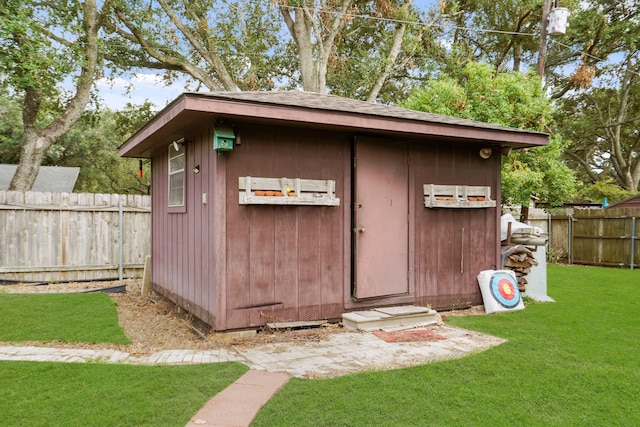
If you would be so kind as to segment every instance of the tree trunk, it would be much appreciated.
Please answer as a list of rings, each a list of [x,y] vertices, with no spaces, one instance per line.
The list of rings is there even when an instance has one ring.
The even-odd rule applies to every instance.
[[[99,27],[96,0],[86,0],[83,4],[85,40],[82,53],[80,74],[76,88],[76,94],[69,102],[64,111],[45,128],[39,129],[37,119],[42,99],[42,93],[37,87],[28,87],[25,92],[25,101],[23,107],[23,116],[24,134],[20,161],[9,187],[10,191],[30,191],[36,179],[44,156],[49,147],[66,133],[80,118],[89,100],[91,88],[95,78],[98,55],[98,35]]]
[[[311,39],[311,32],[312,34],[311,24],[306,18],[304,10],[299,8],[294,10],[295,19],[292,18],[288,9],[281,7],[280,9],[284,20],[297,46],[300,65],[300,70],[303,88],[304,91],[317,92],[324,92],[325,87],[319,87],[317,75],[316,66],[313,56],[313,45]]]
[[[36,134],[26,135],[25,133],[24,142],[21,150],[20,161],[9,187],[9,191],[29,191],[32,189],[40,169],[41,164],[47,149],[51,144],[44,138]]]
[[[399,54],[401,50],[407,26],[404,22],[397,26],[392,45],[387,58],[385,68],[378,76],[367,98],[367,102],[374,102],[376,99],[385,82],[389,77],[393,71]],[[405,0],[400,8],[406,13],[411,4],[411,0]]]
[[[345,26],[348,17],[347,12],[352,4],[352,0],[344,0],[336,14],[327,22],[316,22],[311,10],[305,6],[291,7],[285,4],[279,4],[279,10],[288,29],[297,46],[303,90],[313,92],[324,93],[326,89],[326,78],[329,59],[335,43],[335,39]],[[314,57],[314,51],[317,51],[317,57]]]

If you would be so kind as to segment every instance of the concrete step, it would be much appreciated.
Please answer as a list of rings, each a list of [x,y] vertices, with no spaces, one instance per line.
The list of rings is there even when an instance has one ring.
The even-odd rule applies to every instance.
[[[415,306],[396,306],[394,307],[386,307],[363,311],[344,313],[342,317],[342,322],[345,328],[349,330],[373,331],[378,330],[397,330],[434,325],[441,321],[439,314],[434,310],[425,307]]]

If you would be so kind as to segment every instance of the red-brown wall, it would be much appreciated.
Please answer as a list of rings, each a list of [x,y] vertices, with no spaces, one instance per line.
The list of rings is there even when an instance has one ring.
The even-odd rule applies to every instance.
[[[265,322],[338,318],[342,312],[342,294],[343,270],[349,268],[349,254],[344,254],[345,227],[343,209],[349,206],[349,196],[344,190],[347,178],[344,165],[350,159],[350,141],[348,135],[317,131],[245,125],[240,128],[241,144],[235,147],[233,153],[225,155],[227,184],[226,193],[227,242],[226,307],[227,319],[226,328],[231,329],[264,324]],[[336,196],[342,200],[340,206],[275,206],[238,204],[238,180],[240,176],[279,178],[330,179],[336,182]]]
[[[499,254],[499,217],[500,195],[499,190],[500,168],[500,155],[495,153],[488,159],[482,159],[478,154],[479,149],[471,146],[442,144],[412,145],[410,165],[416,165],[412,169],[416,189],[415,222],[416,302],[421,305],[429,305],[437,309],[464,306],[471,304],[481,304],[482,300],[476,277],[480,271],[497,267]],[[448,208],[425,208],[422,185],[428,183],[447,185],[471,185],[492,186],[491,198],[497,201],[497,208],[476,208],[470,209]]]
[[[216,154],[211,148],[211,132],[207,127],[202,132],[187,136],[185,176],[185,208],[168,212],[167,202],[168,168],[168,146],[152,158],[152,284],[154,289],[167,296],[209,324],[215,324],[216,307],[215,268],[215,248],[214,211],[215,205],[213,177],[216,171]],[[194,165],[200,165],[200,173],[196,175],[193,171]],[[202,193],[207,193],[207,204],[202,203]]]
[[[233,151],[218,157],[211,144],[212,132],[208,123],[187,137],[186,206],[183,213],[167,213],[167,149],[153,156],[152,255],[152,284],[156,289],[219,330],[241,329],[260,326],[268,322],[338,318],[344,310],[374,305],[385,301],[354,302],[351,298],[351,152],[353,134],[233,122],[241,142]],[[492,198],[499,201],[500,156],[495,154],[486,161],[479,157],[477,146],[456,145],[434,141],[410,141],[409,148],[410,232],[410,298],[414,303],[439,308],[482,303],[476,277],[479,271],[495,267],[499,262],[498,209],[433,209],[424,207],[423,184],[487,185],[492,187]],[[242,205],[238,203],[238,180],[239,176],[329,179],[336,181],[336,195],[341,201],[340,206],[286,206]],[[192,173],[194,165],[200,165],[200,174]],[[202,194],[207,193],[207,204],[203,203]]]

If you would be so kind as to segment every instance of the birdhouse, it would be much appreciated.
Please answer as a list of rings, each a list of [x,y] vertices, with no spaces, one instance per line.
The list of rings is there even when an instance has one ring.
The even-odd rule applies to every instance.
[[[564,35],[566,32],[566,28],[568,25],[567,21],[570,14],[569,10],[566,8],[555,8],[550,11],[548,21],[548,32],[550,36]]]
[[[229,151],[233,150],[234,141],[236,137],[232,128],[224,123],[219,123],[214,126],[213,149],[217,151],[220,154],[225,151]]]

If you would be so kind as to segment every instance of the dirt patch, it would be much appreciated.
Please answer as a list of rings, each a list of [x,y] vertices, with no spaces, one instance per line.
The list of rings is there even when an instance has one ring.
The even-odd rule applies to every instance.
[[[38,342],[20,343],[20,345],[31,345],[66,348],[115,349],[137,356],[146,356],[159,351],[175,349],[201,350],[236,347],[248,347],[267,343],[290,342],[320,342],[327,334],[338,333],[343,330],[337,325],[329,325],[325,327],[303,330],[290,330],[280,331],[262,330],[255,332],[251,331],[240,333],[206,333],[194,326],[190,316],[166,299],[160,297],[148,298],[141,295],[141,279],[127,279],[122,281],[58,283],[43,285],[22,284],[1,286],[0,292],[13,293],[38,293],[83,292],[126,285],[125,292],[109,293],[117,308],[120,324],[131,341],[131,345],[117,345],[55,342]]]
[[[429,329],[410,329],[412,330],[390,331],[374,331],[373,334],[386,342],[392,343],[399,342],[435,341],[440,340],[446,340],[445,336],[436,332],[435,330]]]

